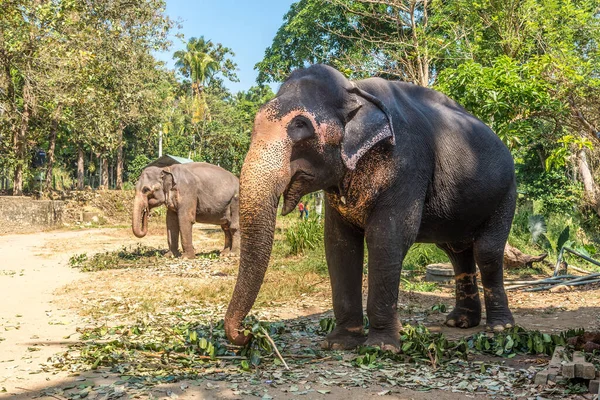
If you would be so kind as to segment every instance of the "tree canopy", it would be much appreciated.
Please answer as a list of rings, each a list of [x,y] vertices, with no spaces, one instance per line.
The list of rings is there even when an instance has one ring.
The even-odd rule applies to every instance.
[[[572,210],[574,204],[589,205],[600,213],[600,198],[595,177],[598,173],[596,162],[600,132],[600,0],[513,0],[453,1],[431,0],[301,0],[292,5],[263,60],[256,65],[261,82],[281,81],[293,69],[319,62],[334,66],[353,79],[374,76],[403,80],[435,88],[449,95],[493,128],[512,151],[516,161],[520,191],[542,201],[547,210]]]
[[[41,185],[47,187],[71,187],[76,179],[78,188],[88,185],[120,188],[126,180],[134,179],[141,160],[150,160],[158,155],[159,135],[164,139],[164,152],[219,164],[233,171],[238,171],[247,149],[253,117],[249,117],[262,102],[274,95],[268,87],[253,88],[246,93],[232,94],[223,85],[223,79],[237,81],[234,53],[231,49],[200,36],[190,38],[184,50],[175,52],[176,70],[169,70],[153,56],[155,51],[167,51],[171,44],[168,39],[174,24],[165,14],[165,1],[159,0],[107,1],[82,2],[69,0],[47,2],[40,0],[3,0],[0,16],[0,162],[0,190],[11,186],[14,194],[36,190]],[[44,170],[32,164],[32,152],[46,151],[48,161]]]

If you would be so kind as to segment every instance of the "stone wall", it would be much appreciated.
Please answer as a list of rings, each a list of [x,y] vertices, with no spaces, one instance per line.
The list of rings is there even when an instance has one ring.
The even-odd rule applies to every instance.
[[[28,232],[46,229],[50,228],[56,225],[62,225],[62,217],[64,205],[64,201],[48,200],[33,200],[27,197],[0,196],[0,234]]]

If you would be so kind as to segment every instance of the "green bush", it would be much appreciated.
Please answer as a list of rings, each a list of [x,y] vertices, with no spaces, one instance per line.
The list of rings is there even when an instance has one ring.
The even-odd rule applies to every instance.
[[[450,261],[444,251],[432,244],[428,244],[418,243],[411,247],[403,262],[403,268],[410,270],[423,270],[426,265],[436,263],[446,263]]]
[[[313,250],[322,245],[323,241],[323,224],[317,217],[312,217],[306,220],[302,220],[291,226],[285,231],[285,240],[290,249],[290,254],[296,255],[301,254],[308,250]]]

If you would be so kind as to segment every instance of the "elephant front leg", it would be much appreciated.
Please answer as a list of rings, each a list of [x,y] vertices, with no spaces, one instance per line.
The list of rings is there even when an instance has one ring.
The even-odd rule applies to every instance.
[[[445,324],[452,327],[467,328],[479,325],[481,318],[481,303],[477,283],[477,274],[472,245],[462,251],[458,252],[454,251],[451,246],[444,244],[438,244],[438,247],[445,251],[449,258],[453,266],[455,274],[455,286],[456,304],[454,308],[447,318]]]
[[[180,235],[178,217],[176,212],[171,210],[167,210],[166,222],[167,226],[167,234],[168,244],[169,250],[166,255],[168,257],[178,257],[181,255],[179,251],[179,233]]]
[[[413,243],[416,237],[420,219],[420,207],[406,205],[400,208],[400,211],[386,209],[380,210],[369,218],[369,224],[366,230],[366,239],[368,251],[368,291],[367,312],[369,319],[369,329],[368,338],[365,345],[379,347],[385,351],[399,352],[400,348],[400,336],[401,324],[398,317],[397,307],[401,269],[403,260],[408,250]]]
[[[321,347],[325,349],[353,349],[362,344],[365,340],[363,325],[362,294],[362,286],[364,247],[364,235],[362,231],[350,225],[343,221],[337,211],[330,206],[326,200],[325,227],[325,252],[331,281],[333,308],[336,321],[336,327],[322,343]]]
[[[193,236],[192,231],[193,224],[195,220],[195,208],[192,213],[192,211],[183,210],[179,209],[178,214],[179,218],[178,219],[182,245],[183,249],[183,253],[182,257],[188,259],[195,259],[195,250],[193,245],[192,236]]]

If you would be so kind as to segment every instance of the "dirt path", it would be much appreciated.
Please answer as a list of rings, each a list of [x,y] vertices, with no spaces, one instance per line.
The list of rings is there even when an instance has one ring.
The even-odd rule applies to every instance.
[[[51,355],[61,351],[73,340],[67,338],[75,332],[80,320],[71,311],[59,308],[53,301],[55,290],[83,276],[80,272],[69,267],[67,262],[71,256],[78,253],[112,250],[139,241],[123,229],[94,229],[77,231],[59,231],[30,234],[0,236],[0,290],[1,294],[0,309],[0,396],[24,393],[46,386],[55,384],[57,380],[64,379],[66,374],[53,374],[44,372],[39,366]],[[156,235],[147,238],[144,243],[151,244],[160,240],[160,236]]]

